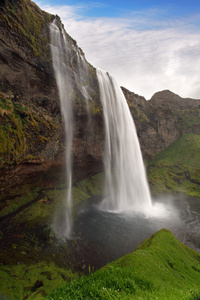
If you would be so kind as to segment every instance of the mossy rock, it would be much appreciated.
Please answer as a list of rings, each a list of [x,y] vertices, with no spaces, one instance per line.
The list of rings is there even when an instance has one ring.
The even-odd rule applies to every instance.
[[[39,160],[41,151],[44,150],[49,141],[53,136],[58,127],[58,124],[54,122],[53,118],[49,116],[45,118],[45,114],[42,116],[38,116],[31,108],[21,103],[19,98],[17,102],[12,100],[12,99],[1,93],[0,98],[0,167],[4,165],[8,165],[17,164],[23,161],[28,161]]]
[[[5,4],[0,7],[1,22],[8,26],[12,31],[17,33],[21,38],[20,43],[25,44],[22,46],[28,46],[34,54],[36,56],[42,56],[48,60],[49,58],[49,51],[46,46],[48,42],[44,37],[42,33],[43,28],[45,24],[47,24],[53,20],[53,15],[47,13],[41,10],[34,2],[25,0],[15,1],[9,0],[5,0]]]
[[[6,266],[1,265],[0,276],[0,292],[2,296],[8,297],[12,300],[33,299],[40,299],[45,296],[52,291],[57,287],[67,282],[80,276],[76,273],[73,273],[71,270],[57,267],[54,263],[49,263],[41,262],[31,265],[27,265],[19,263],[18,265]]]
[[[29,189],[23,196],[10,199],[4,204],[5,206],[1,213],[0,220],[2,227],[0,234],[0,246],[1,250],[0,257],[0,263],[1,267],[0,276],[0,294],[4,295],[11,299],[40,299],[51,292],[55,287],[63,284],[67,281],[78,277],[79,273],[73,272],[74,268],[73,261],[71,258],[71,249],[73,249],[75,241],[69,241],[65,243],[59,243],[56,239],[51,227],[53,217],[58,206],[62,206],[67,190],[65,185],[43,187]],[[72,187],[72,192],[74,204],[74,211],[76,211],[80,205],[92,197],[101,194],[101,185],[103,174],[97,174],[78,183]]]
[[[153,159],[148,162],[148,167],[147,172],[151,190],[153,194],[157,194],[175,192],[179,192],[184,193],[190,196],[200,197],[200,193],[199,189],[200,181],[200,136],[195,134],[188,134],[184,135],[167,148],[156,155]]]

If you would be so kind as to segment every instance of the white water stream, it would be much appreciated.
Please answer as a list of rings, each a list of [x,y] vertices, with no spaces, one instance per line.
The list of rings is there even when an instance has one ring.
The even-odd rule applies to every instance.
[[[135,127],[128,105],[121,89],[110,76],[111,75],[100,69],[97,72],[100,91],[100,95],[103,108],[105,131],[104,168],[105,166],[105,197],[101,204],[101,209],[119,212],[129,212],[131,211],[148,214],[152,209],[151,198],[147,180],[139,143]]]
[[[65,141],[66,151],[65,156],[66,164],[66,180],[67,192],[66,196],[63,200],[63,203],[60,209],[55,214],[52,227],[57,237],[64,240],[66,239],[70,239],[72,234],[73,221],[72,214],[73,205],[72,196],[72,156],[73,134],[74,127],[73,112],[73,98],[80,97],[83,101],[86,100],[86,106],[89,122],[91,119],[89,108],[89,104],[90,98],[88,90],[90,89],[89,84],[89,71],[87,63],[82,52],[70,37],[67,36],[62,27],[57,26],[57,22],[56,18],[50,26],[51,44],[50,43],[52,58],[54,71],[60,99],[61,107],[61,111],[65,126]],[[76,95],[77,90],[80,94]]]
[[[120,88],[109,75],[109,74],[102,70],[97,70],[97,76],[99,84],[101,100],[103,108],[105,131],[105,141],[104,158],[105,174],[106,178],[105,183],[105,197],[101,204],[101,209],[116,212],[128,212],[132,211],[147,214],[152,210],[151,199],[141,152],[134,123],[125,98]],[[57,237],[62,239],[71,238],[73,224],[72,215],[72,196],[71,192],[72,186],[72,154],[73,132],[73,120],[72,101],[74,88],[73,80],[79,85],[86,100],[88,110],[89,108],[87,86],[88,70],[81,53],[69,45],[64,32],[56,24],[56,20],[50,25],[51,41],[51,50],[54,70],[60,98],[61,106],[61,110],[65,124],[66,146],[66,176],[67,194],[63,202],[61,209],[55,213],[53,224],[53,229]],[[70,73],[69,66],[70,61],[73,61],[76,57],[78,73]]]
[[[66,176],[67,194],[62,206],[61,211],[57,211],[54,217],[53,225],[53,229],[57,237],[62,238],[60,239],[70,238],[71,233],[72,229],[72,197],[71,193],[72,183],[72,152],[73,130],[73,124],[72,101],[72,94],[73,90],[70,77],[68,74],[66,67],[67,51],[68,53],[67,45],[64,34],[60,30],[56,25],[56,20],[50,25],[51,41],[51,51],[53,63],[54,71],[58,88],[60,98],[61,106],[61,113],[62,113],[65,125],[66,161]]]

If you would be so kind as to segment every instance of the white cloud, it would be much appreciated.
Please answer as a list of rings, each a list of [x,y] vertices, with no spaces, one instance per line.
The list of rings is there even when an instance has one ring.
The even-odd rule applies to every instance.
[[[79,19],[79,13],[82,9],[82,6],[76,6],[76,7],[64,5],[65,6],[61,6],[55,5],[56,6],[47,5],[43,5],[42,2],[36,1],[34,2],[43,10],[47,12],[51,13],[55,15],[57,15],[63,20],[67,19],[68,20],[70,19],[75,20]]]
[[[67,32],[74,38],[85,53],[88,61],[96,67],[102,68],[108,71],[116,80],[119,84],[124,86],[134,92],[144,96],[148,99],[157,91],[165,89],[169,89],[183,97],[200,98],[199,72],[200,68],[200,44],[199,37],[200,29],[191,22],[191,20],[198,22],[200,18],[197,14],[192,20],[180,19],[168,19],[161,17],[163,13],[158,14],[158,11],[134,12],[128,14],[123,18],[85,18],[84,13],[85,7],[79,6],[47,7],[40,5],[41,8],[51,13],[58,14],[61,18]]]

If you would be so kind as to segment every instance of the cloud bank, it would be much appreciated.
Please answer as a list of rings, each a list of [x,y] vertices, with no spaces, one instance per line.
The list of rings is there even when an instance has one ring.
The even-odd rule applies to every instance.
[[[115,18],[85,17],[85,13],[88,7],[81,6],[45,6],[38,2],[35,2],[44,10],[60,16],[67,32],[75,39],[84,52],[88,61],[95,67],[103,68],[111,74],[119,84],[136,93],[144,96],[149,100],[154,93],[161,90],[168,89],[184,97],[200,99],[200,82],[199,78],[200,62],[200,28],[198,24],[200,20],[200,15],[184,18],[173,19],[165,16],[164,12],[156,10],[151,10],[140,12],[127,12],[122,17]]]

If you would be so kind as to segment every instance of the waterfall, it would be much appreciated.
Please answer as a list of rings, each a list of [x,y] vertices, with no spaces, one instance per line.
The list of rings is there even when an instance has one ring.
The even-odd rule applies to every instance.
[[[52,226],[56,236],[62,239],[70,238],[73,224],[72,219],[72,197],[71,193],[72,183],[72,153],[73,131],[73,122],[72,101],[72,97],[73,89],[71,81],[71,78],[67,69],[67,65],[69,57],[68,52],[67,43],[64,35],[56,25],[56,19],[50,26],[51,40],[51,51],[54,71],[58,88],[61,106],[61,112],[64,120],[65,128],[65,134],[66,152],[65,156],[66,164],[66,176],[67,194],[59,211],[57,211],[54,217],[53,226]]]
[[[151,199],[139,144],[134,123],[124,96],[120,88],[108,74],[101,70],[97,70],[97,78],[98,78],[104,117],[105,129],[105,138],[104,161],[106,178],[105,183],[105,197],[101,204],[102,209],[120,212],[133,210],[143,212],[151,207]],[[88,113],[89,125],[91,122],[91,118],[89,110],[90,93],[89,78],[89,70],[83,54],[78,47],[75,46],[65,34],[64,30],[56,25],[56,18],[50,26],[51,42],[51,51],[54,71],[59,93],[62,114],[65,126],[66,160],[66,177],[67,193],[61,208],[55,214],[52,227],[57,237],[64,240],[71,238],[73,224],[72,211],[72,156],[73,134],[73,117],[72,100],[77,91],[79,91],[79,97],[85,99]]]
[[[100,206],[104,210],[108,210],[118,212],[127,212],[132,211],[146,213],[151,207],[151,198],[147,180],[139,143],[135,127],[128,105],[121,89],[109,75],[109,74],[102,70],[98,69],[97,74],[100,92],[100,96],[103,108],[105,132],[104,166],[105,170],[105,193],[104,198]]]

